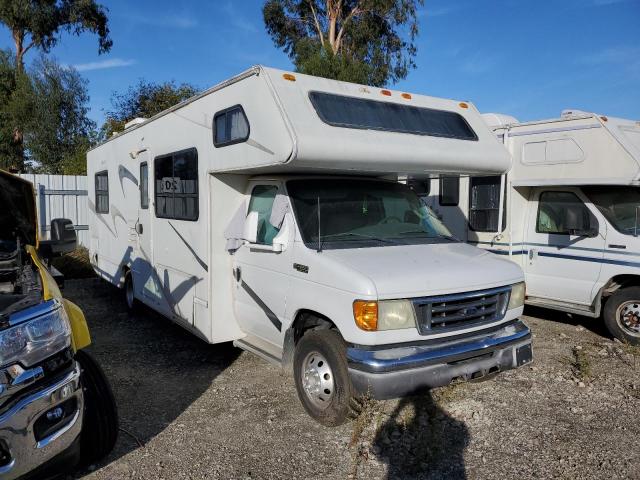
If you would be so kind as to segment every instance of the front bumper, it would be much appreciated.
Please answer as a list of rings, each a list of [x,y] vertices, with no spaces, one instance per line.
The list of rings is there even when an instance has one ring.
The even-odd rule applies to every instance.
[[[14,479],[25,475],[62,454],[74,446],[81,431],[84,407],[82,389],[80,383],[80,367],[76,364],[73,370],[57,381],[21,399],[0,416],[0,448],[4,458],[0,467],[0,479]]]
[[[532,361],[531,333],[528,327],[519,319],[489,333],[481,332],[472,336],[451,340],[444,338],[424,342],[414,345],[401,345],[389,348],[376,349],[354,346],[347,348],[347,357],[352,383],[358,393],[367,395],[375,399],[388,399],[409,395],[425,388],[444,386],[458,379],[465,380],[478,379],[490,374],[515,368]]]

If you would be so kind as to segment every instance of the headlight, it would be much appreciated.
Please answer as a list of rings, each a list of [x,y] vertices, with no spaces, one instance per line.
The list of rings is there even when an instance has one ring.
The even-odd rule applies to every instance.
[[[387,300],[378,302],[372,301],[362,301],[358,300],[353,304],[354,318],[358,327],[365,331],[388,330],[412,328],[416,327],[416,318],[412,303],[408,300]]]
[[[4,330],[0,332],[0,366],[12,363],[18,362],[25,367],[29,367],[68,347],[71,342],[69,321],[65,310],[62,306],[51,303],[53,309],[35,318]]]
[[[525,299],[526,287],[524,282],[522,282],[512,285],[512,287],[508,307],[509,310],[521,307],[524,305]]]

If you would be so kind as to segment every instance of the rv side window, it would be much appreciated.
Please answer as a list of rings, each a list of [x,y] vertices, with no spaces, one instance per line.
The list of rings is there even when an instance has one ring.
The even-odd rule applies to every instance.
[[[479,232],[497,232],[499,228],[499,220],[500,196],[501,176],[489,176],[485,177],[470,177],[470,184],[469,209],[469,225],[472,230]],[[506,202],[502,202],[504,206],[503,210],[502,223],[504,228],[506,224]]]
[[[541,233],[570,235],[572,233],[568,224],[568,218],[570,212],[576,213],[583,216],[583,220],[584,224],[588,225],[592,224],[591,215],[588,209],[575,193],[569,192],[548,191],[540,194],[538,205],[538,210],[536,226],[536,232]]]
[[[107,171],[103,171],[95,174],[95,209],[96,213],[109,213],[109,196],[108,173]]]
[[[214,115],[213,125],[214,147],[221,147],[243,142],[248,139],[250,130],[248,121],[243,109],[240,105],[238,105],[219,112]]]
[[[393,103],[321,92],[310,92],[309,97],[320,119],[331,126],[347,128],[379,130],[393,132],[476,141],[478,137],[463,116],[456,112]]]
[[[155,194],[155,209],[156,217],[180,220],[197,221],[199,216],[198,197],[198,158],[197,149],[193,148],[155,158],[154,162]]]
[[[143,209],[147,209],[149,204],[148,187],[148,166],[147,162],[143,162],[140,166],[140,186],[139,184],[140,192],[140,207]]]
[[[440,177],[440,183],[439,202],[441,206],[457,206],[459,203],[459,177]]]
[[[274,237],[278,234],[279,230],[270,223],[270,219],[274,200],[278,190],[277,186],[271,185],[259,185],[253,188],[250,202],[248,212],[258,212],[258,223],[257,244],[266,245],[272,245]]]

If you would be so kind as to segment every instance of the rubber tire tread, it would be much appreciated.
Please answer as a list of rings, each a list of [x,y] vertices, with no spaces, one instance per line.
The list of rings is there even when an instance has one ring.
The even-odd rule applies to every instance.
[[[636,337],[625,332],[618,324],[615,317],[617,308],[623,303],[632,300],[637,300],[640,304],[640,287],[634,287],[621,288],[615,292],[612,296],[608,298],[605,304],[603,315],[605,325],[610,333],[616,338],[623,342],[633,345],[640,345],[640,337]]]

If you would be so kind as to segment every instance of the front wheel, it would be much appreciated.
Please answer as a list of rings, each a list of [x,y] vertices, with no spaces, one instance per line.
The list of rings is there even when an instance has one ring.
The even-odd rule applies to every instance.
[[[606,302],[603,315],[605,324],[610,333],[615,337],[624,342],[634,345],[640,345],[640,287],[628,287],[616,291]]]
[[[331,330],[313,330],[306,333],[296,346],[293,362],[294,375],[297,392],[300,400],[308,414],[323,426],[336,426],[342,424],[355,413],[353,407],[359,403],[353,398],[353,390],[348,371],[344,341],[338,332]]]
[[[118,417],[115,399],[108,381],[103,371],[94,358],[85,351],[81,350],[76,353],[75,357],[81,368],[80,380],[83,388],[84,398],[84,418],[80,437],[81,465],[87,466],[101,459],[111,452],[117,439],[118,431]]]

